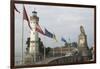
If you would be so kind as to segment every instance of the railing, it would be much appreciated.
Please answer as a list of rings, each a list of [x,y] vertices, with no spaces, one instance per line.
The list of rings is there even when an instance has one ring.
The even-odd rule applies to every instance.
[[[50,57],[50,56],[45,58],[44,60],[43,57],[41,57],[37,58],[37,61],[33,64],[64,64],[75,63],[79,63],[88,62],[89,60],[87,56],[81,56],[76,55],[72,56],[58,56]],[[15,64],[18,65],[23,65],[23,64],[21,60],[19,61],[15,61]]]
[[[56,59],[54,59],[48,62],[48,64],[63,64],[76,63],[82,63],[90,61],[89,60],[87,56],[67,56],[69,57],[64,56]]]

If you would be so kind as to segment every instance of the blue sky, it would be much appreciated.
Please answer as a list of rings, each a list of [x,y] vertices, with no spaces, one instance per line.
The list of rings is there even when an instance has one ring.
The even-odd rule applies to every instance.
[[[48,29],[50,32],[55,33],[55,34],[57,38],[58,42],[56,42],[52,39],[47,37],[40,34],[39,35],[41,38],[43,42],[46,47],[60,47],[64,45],[65,44],[61,41],[61,37],[63,37],[68,41],[69,37],[72,43],[73,41],[77,42],[78,41],[78,37],[80,33],[80,27],[82,24],[85,30],[85,32],[87,36],[88,46],[91,47],[94,43],[94,9],[92,8],[87,8],[71,7],[50,6],[38,5],[27,5],[29,4],[25,5],[26,10],[29,18],[30,18],[31,15],[32,17],[32,12],[34,9],[35,8],[38,13],[37,14],[39,18],[39,23],[43,30],[44,32],[44,28]],[[23,11],[22,13],[23,8],[22,4],[16,4],[16,8],[21,12],[19,15],[19,13],[15,11],[15,50],[16,56],[19,55],[21,55],[22,43],[22,23],[24,26],[24,39],[23,43],[24,47],[24,51],[25,53],[26,43],[25,45],[27,38],[28,38],[30,34],[30,30],[28,26],[27,21],[23,21],[22,16],[23,18]]]

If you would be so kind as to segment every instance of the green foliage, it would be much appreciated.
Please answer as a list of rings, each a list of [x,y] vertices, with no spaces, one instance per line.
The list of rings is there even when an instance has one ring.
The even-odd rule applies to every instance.
[[[46,49],[46,56],[48,56],[51,49],[52,48],[48,47]]]
[[[89,54],[89,59],[92,59],[92,50],[90,48],[88,52]]]
[[[44,54],[44,45],[40,38],[39,39],[38,43],[39,45],[39,52],[42,54]]]

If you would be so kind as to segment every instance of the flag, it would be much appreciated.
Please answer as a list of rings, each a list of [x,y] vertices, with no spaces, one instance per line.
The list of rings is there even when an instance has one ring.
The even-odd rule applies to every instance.
[[[58,41],[55,35],[56,34],[53,34],[50,32],[45,28],[45,36],[52,38],[57,42]]]
[[[16,7],[14,4],[14,8],[19,14],[20,12]]]
[[[42,31],[42,30],[39,24],[36,24],[36,31],[44,35],[46,34]]]
[[[66,41],[62,36],[61,41],[66,42]]]
[[[54,38],[54,35],[45,28],[45,34],[47,37]]]
[[[53,37],[56,42],[58,42],[57,38],[56,37],[54,33]]]
[[[30,22],[28,18],[27,13],[24,6],[23,7],[23,19],[26,20],[27,20],[29,28],[32,29],[30,25]]]

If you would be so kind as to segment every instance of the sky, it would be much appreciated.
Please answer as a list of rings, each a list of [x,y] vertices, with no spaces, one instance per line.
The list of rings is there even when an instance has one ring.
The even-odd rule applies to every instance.
[[[61,37],[64,37],[67,41],[68,42],[69,42],[68,38],[69,40],[69,37],[71,42],[78,42],[78,37],[80,33],[80,26],[82,25],[84,28],[85,32],[87,36],[87,38],[88,46],[91,47],[94,43],[94,8],[87,8],[71,7],[65,7],[55,6],[39,5],[34,5],[24,4],[26,10],[28,15],[28,17],[29,19],[31,15],[32,17],[32,11],[34,11],[34,8],[37,12],[37,16],[39,17],[39,24],[44,32],[44,28],[45,28],[51,32],[55,34],[58,41],[57,43],[56,41],[52,39],[47,37],[40,34],[39,35],[39,36],[43,42],[44,46],[47,47],[60,47],[64,45],[64,42],[61,41]],[[21,56],[22,48],[22,24],[24,27],[23,44],[23,49],[25,53],[26,49],[25,51],[27,45],[26,44],[27,39],[30,35],[30,30],[28,24],[26,20],[23,21],[23,5],[21,4],[15,4],[17,9],[21,12],[19,13],[15,11],[15,56]]]

